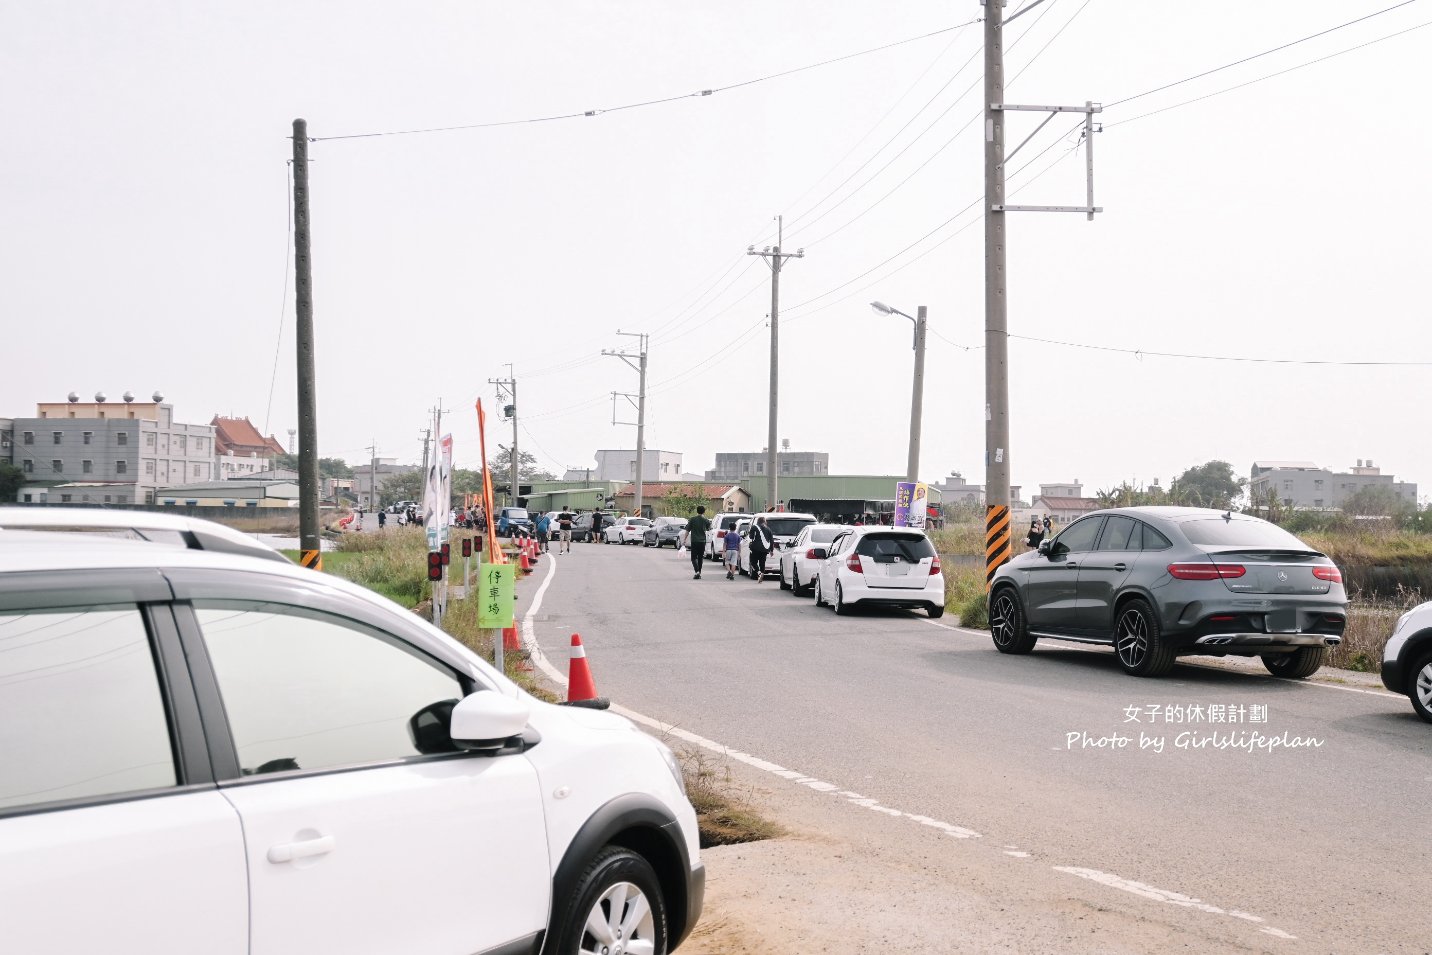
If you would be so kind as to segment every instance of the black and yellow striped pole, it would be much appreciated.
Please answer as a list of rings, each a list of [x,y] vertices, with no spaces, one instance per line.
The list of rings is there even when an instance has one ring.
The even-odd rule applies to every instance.
[[[1010,508],[1005,505],[989,505],[986,509],[986,589],[988,590],[997,569],[1011,557],[1011,547]]]
[[[321,550],[313,549],[315,550],[302,550],[300,554],[300,562],[301,566],[312,569],[316,571],[322,571],[323,567],[322,563]]]

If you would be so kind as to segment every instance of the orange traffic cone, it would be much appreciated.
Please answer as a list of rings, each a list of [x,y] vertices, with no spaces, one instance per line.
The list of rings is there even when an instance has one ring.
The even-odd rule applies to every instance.
[[[515,625],[503,628],[503,645],[504,651],[516,651],[521,649],[520,642]]]
[[[532,571],[526,551],[525,547],[519,550],[520,567],[522,574],[530,574]]]
[[[584,648],[579,634],[573,633],[571,639],[571,645],[569,665],[568,696],[567,703],[581,703],[585,701],[594,701],[598,700],[593,679],[588,665]]]
[[[529,554],[529,561],[534,564],[538,561],[540,553],[536,540],[532,538],[527,538],[527,546]]]

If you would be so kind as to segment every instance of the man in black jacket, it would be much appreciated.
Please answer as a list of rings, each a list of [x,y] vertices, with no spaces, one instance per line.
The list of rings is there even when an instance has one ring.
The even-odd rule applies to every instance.
[[[758,516],[751,529],[749,549],[750,561],[750,572],[753,579],[757,582],[762,582],[766,572],[765,564],[767,557],[774,545],[774,537],[767,524],[765,516]]]

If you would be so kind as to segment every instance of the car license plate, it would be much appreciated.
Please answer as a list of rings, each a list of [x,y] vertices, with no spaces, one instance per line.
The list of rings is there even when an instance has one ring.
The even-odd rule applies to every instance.
[[[1265,630],[1270,633],[1294,633],[1299,632],[1296,609],[1284,609],[1270,612],[1265,615]]]
[[[893,563],[887,566],[889,570],[888,576],[906,576],[909,572],[909,565],[902,563]]]

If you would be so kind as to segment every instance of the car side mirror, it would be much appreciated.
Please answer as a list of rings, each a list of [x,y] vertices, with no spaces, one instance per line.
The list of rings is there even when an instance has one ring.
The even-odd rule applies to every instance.
[[[449,735],[453,744],[459,749],[478,752],[500,750],[514,737],[523,733],[530,717],[530,706],[524,701],[507,697],[496,691],[480,691],[468,695],[454,705],[451,710]]]
[[[825,559],[828,555],[827,549],[822,547],[816,547],[812,549],[816,559]]]

